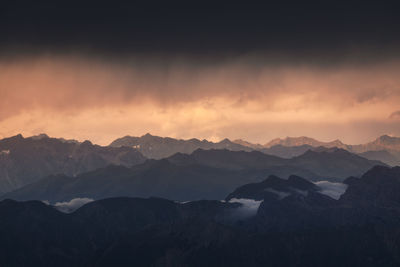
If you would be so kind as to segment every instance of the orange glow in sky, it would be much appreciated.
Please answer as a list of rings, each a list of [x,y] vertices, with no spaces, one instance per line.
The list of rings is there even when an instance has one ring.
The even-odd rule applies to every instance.
[[[107,144],[116,138],[126,135],[141,135],[149,132],[156,135],[180,138],[203,138],[216,141],[226,137],[232,139],[240,138],[255,142],[264,143],[275,137],[296,136],[305,135],[327,141],[339,138],[348,143],[362,143],[382,134],[400,135],[400,62],[384,62],[366,65],[343,64],[331,67],[311,65],[269,64],[254,64],[245,58],[233,59],[229,62],[201,66],[189,61],[176,61],[160,66],[156,62],[133,59],[119,62],[73,56],[43,56],[30,58],[0,60],[0,138],[20,133],[26,136],[43,133],[53,136],[82,140],[89,139],[96,143]]]

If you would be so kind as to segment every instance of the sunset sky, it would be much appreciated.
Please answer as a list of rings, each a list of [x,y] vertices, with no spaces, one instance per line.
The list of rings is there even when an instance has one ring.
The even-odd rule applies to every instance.
[[[262,7],[218,6],[211,9],[204,6],[192,7],[172,6],[155,8],[144,6],[100,6],[95,9],[90,5],[82,6],[41,4],[21,5],[9,3],[0,13],[0,138],[21,133],[25,136],[43,133],[56,137],[72,138],[106,145],[116,138],[127,135],[139,136],[149,132],[155,135],[183,138],[197,138],[218,141],[226,137],[232,139],[242,138],[252,142],[265,143],[273,138],[291,136],[309,136],[325,141],[339,139],[347,143],[363,143],[383,134],[400,135],[400,42],[399,37],[400,21],[394,7],[369,5],[339,6],[276,6]]]

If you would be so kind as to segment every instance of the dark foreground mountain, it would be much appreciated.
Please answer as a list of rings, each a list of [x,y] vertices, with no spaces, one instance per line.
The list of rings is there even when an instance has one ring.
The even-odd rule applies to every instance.
[[[290,159],[284,159],[254,151],[250,152],[222,150],[197,150],[190,155],[178,153],[169,158],[160,160],[150,160],[142,164],[128,168],[121,166],[112,166],[79,175],[75,177],[69,177],[64,175],[50,176],[6,194],[2,198],[9,198],[17,200],[46,200],[51,202],[68,201],[74,198],[85,198],[98,199],[121,196],[138,197],[160,197],[182,201],[205,199],[223,199],[237,187],[243,184],[262,181],[271,174],[286,178],[293,174],[304,177],[313,181],[325,180],[334,181],[343,181],[346,176],[359,176],[364,172],[376,165],[383,165],[382,163],[368,160],[343,150],[334,149],[320,151],[310,151],[298,157]]]
[[[126,136],[115,140],[108,146],[113,147],[133,147],[142,153],[145,157],[153,159],[160,159],[169,157],[177,153],[181,153],[190,154],[198,149],[225,149],[235,151],[252,151],[252,148],[232,142],[228,138],[216,143],[205,140],[200,141],[200,140],[194,138],[188,140],[176,139],[168,137],[164,137],[154,136],[149,133],[140,137]]]
[[[94,145],[88,141],[82,143],[72,140],[66,140],[53,138],[43,135],[25,138],[21,134],[13,137],[0,140],[0,192],[7,192],[36,181],[48,175],[61,173],[67,175],[72,176],[106,166],[110,164],[129,166],[144,162],[145,158],[137,150],[127,147],[117,148]]]
[[[212,201],[198,201],[182,204],[162,199],[115,198],[96,201],[87,204],[70,214],[61,213],[54,208],[38,201],[20,202],[5,200],[0,203],[0,234],[2,238],[0,245],[0,265],[7,266],[220,266],[400,266],[400,204],[399,197],[391,193],[400,187],[399,168],[375,167],[360,178],[347,178],[348,189],[338,201],[320,193],[322,188],[296,176],[286,180],[272,176],[257,186],[246,185],[231,194],[228,202]],[[372,193],[380,201],[375,201],[368,195]],[[259,193],[266,190],[270,192],[264,196]],[[252,201],[258,205],[248,205]],[[278,192],[286,192],[285,196]]]

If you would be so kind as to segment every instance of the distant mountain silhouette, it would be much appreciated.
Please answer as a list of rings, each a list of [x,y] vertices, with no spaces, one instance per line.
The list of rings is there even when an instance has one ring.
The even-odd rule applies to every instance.
[[[115,140],[108,146],[115,147],[133,147],[142,153],[146,158],[159,159],[168,157],[178,152],[182,153],[189,154],[198,149],[228,149],[234,151],[250,151],[254,149],[232,142],[228,139],[225,139],[217,143],[210,142],[206,140],[191,139],[187,140],[177,139],[165,137],[154,136],[148,133],[148,134],[138,137],[126,136]]]
[[[257,184],[244,185],[231,192],[225,202],[205,200],[183,203],[157,198],[111,198],[88,203],[71,214],[65,214],[48,205],[38,201],[18,202],[11,200],[0,201],[0,234],[3,240],[0,244],[0,265],[5,266],[158,266],[308,266],[398,266],[400,262],[400,200],[398,192],[400,188],[400,168],[391,168],[379,166],[371,169],[360,178],[351,177],[346,180],[348,188],[338,201],[321,193],[319,187],[300,177],[292,176],[287,180],[272,176]]]
[[[400,153],[389,152],[386,150],[379,150],[375,151],[368,151],[361,153],[359,153],[359,155],[365,158],[372,160],[378,160],[392,166],[400,165],[400,157]],[[399,156],[394,156],[398,154]]]
[[[255,150],[260,150],[265,148],[266,147],[260,144],[254,144],[242,139],[237,139],[231,142],[239,144],[243,146],[249,147]]]
[[[384,135],[379,137],[375,140],[371,142],[365,144],[357,145],[352,145],[350,150],[356,153],[362,153],[368,151],[377,151],[381,150],[396,151],[400,151],[400,137],[394,137],[386,135]]]
[[[347,145],[343,144],[340,140],[336,140],[331,142],[322,142],[309,137],[301,136],[303,137],[287,137],[284,139],[277,138],[272,140],[264,145],[264,147],[268,148],[276,145],[289,146],[296,146],[309,145],[313,147],[319,147],[321,146],[329,148],[335,147],[340,148],[347,149]]]
[[[112,164],[131,166],[145,161],[145,157],[139,152],[134,149],[125,147],[119,148],[95,146],[89,140],[81,143],[76,141],[51,138],[43,134],[42,135],[26,138],[21,135],[18,135],[0,140],[0,192],[6,192],[34,182],[45,176],[58,173],[72,176]]]
[[[329,142],[324,142],[311,138],[303,136],[301,137],[287,137],[283,139],[277,138],[263,145],[257,145],[241,140],[237,142],[241,144],[263,152],[267,154],[288,158],[300,155],[309,149],[316,148],[314,147],[339,148],[344,149],[369,159],[381,161],[391,166],[400,165],[400,137],[393,137],[386,135],[384,135],[379,137],[374,141],[363,144],[356,145],[344,144],[340,140],[336,140]]]
[[[367,160],[344,150],[336,149],[321,152],[309,151],[302,155],[291,159],[284,159],[255,151],[250,152],[222,150],[203,150],[199,149],[189,155],[178,153],[166,159],[158,160],[149,160],[143,164],[128,168],[121,166],[112,166],[79,175],[74,178],[61,175],[48,177],[4,195],[3,198],[10,198],[18,200],[30,200],[34,199],[47,200],[51,202],[66,201],[79,197],[85,197],[95,199],[120,196],[145,197],[154,196],[183,201],[203,199],[222,199],[235,188],[243,184],[262,181],[270,175],[276,175],[285,178],[293,174],[315,181],[322,180],[341,181],[350,176],[358,176],[376,165],[384,165],[380,162]]]
[[[302,155],[303,154],[308,150],[312,150],[316,147],[306,144],[298,146],[285,146],[278,144],[280,145],[276,145],[266,148],[259,149],[259,152],[260,151],[266,154],[273,155],[284,158],[290,158]]]

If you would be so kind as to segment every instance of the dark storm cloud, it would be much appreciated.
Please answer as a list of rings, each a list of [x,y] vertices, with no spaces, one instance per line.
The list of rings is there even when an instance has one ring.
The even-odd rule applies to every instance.
[[[311,4],[299,3],[290,5],[287,3],[262,5],[241,4],[217,5],[196,4],[176,5],[170,3],[162,5],[129,3],[119,4],[114,2],[70,3],[31,1],[24,3],[20,1],[9,1],[2,4],[0,16],[1,43],[3,52],[11,49],[38,52],[48,51],[75,50],[106,54],[147,53],[170,53],[208,54],[213,57],[255,51],[273,54],[278,53],[289,54],[290,59],[325,61],[334,60],[345,51],[365,51],[388,56],[396,52],[396,46],[399,42],[400,19],[394,6],[364,2],[360,4],[345,3]]]

